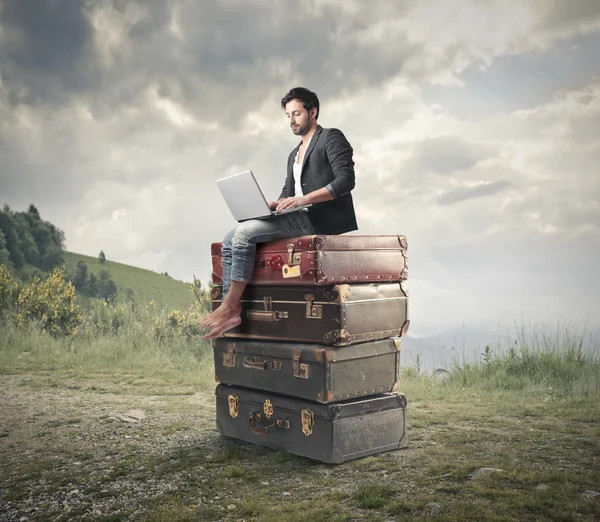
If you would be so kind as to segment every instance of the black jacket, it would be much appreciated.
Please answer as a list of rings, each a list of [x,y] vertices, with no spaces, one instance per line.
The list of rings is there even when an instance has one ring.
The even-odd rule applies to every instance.
[[[335,199],[315,204],[308,208],[310,221],[318,234],[339,234],[358,229],[351,192],[355,185],[354,163],[352,157],[353,149],[341,131],[333,128],[327,129],[318,126],[304,155],[301,177],[302,188],[305,195],[320,188],[326,187]],[[290,197],[295,195],[293,164],[301,142],[290,154],[288,159],[287,176],[280,198]]]

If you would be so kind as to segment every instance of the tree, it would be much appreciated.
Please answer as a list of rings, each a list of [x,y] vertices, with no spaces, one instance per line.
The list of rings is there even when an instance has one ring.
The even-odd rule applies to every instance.
[[[136,300],[136,294],[134,289],[130,287],[126,287],[125,289],[126,299],[131,302],[135,302]]]
[[[41,256],[45,255],[47,249],[52,245],[52,233],[50,229],[46,223],[41,221],[36,223],[35,223],[31,230],[31,233],[38,247],[38,250]]]
[[[113,302],[116,298],[117,294],[117,286],[110,276],[110,272],[106,269],[102,269],[98,275],[98,295],[102,298]]]
[[[0,228],[0,265],[9,265],[10,261],[9,257],[9,253],[7,249],[6,248],[6,239],[4,234],[2,230]]]
[[[115,302],[117,295],[117,287],[115,282],[111,278],[102,285],[100,293],[101,297],[111,302]]]
[[[28,214],[30,214],[34,219],[38,221],[42,219],[41,218],[38,209],[32,204],[31,203],[28,209]]]
[[[30,231],[29,230],[20,237],[19,245],[22,252],[27,262],[35,266],[39,265],[40,259],[39,251],[35,241]]]
[[[101,264],[103,264],[105,262],[106,258],[104,252],[101,250],[99,255],[98,258]]]
[[[6,243],[5,247],[9,254],[10,261],[17,269],[23,266],[25,262],[25,257],[19,247],[19,237],[16,229],[16,225],[13,218],[13,214],[9,207],[5,204],[2,212],[0,212],[0,229],[4,234]]]
[[[87,281],[86,292],[90,297],[95,298],[99,296],[99,283],[96,274],[90,273]]]
[[[41,257],[40,263],[39,267],[46,271],[51,271],[55,267],[64,264],[64,260],[63,251],[59,246],[55,245],[50,245],[46,250],[46,251]]]
[[[64,249],[65,240],[65,236],[64,232],[53,225],[53,224],[46,222],[48,225],[50,230],[53,243],[62,249]]]
[[[79,260],[76,266],[75,271],[73,278],[73,283],[76,289],[84,292],[87,290],[88,268],[86,262]]]

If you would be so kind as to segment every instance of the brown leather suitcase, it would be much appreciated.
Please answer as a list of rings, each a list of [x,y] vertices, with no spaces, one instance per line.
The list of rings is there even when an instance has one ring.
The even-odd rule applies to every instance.
[[[267,242],[258,245],[252,284],[273,285],[328,285],[340,283],[380,282],[406,280],[408,275],[407,254],[407,240],[405,236],[395,235],[313,235]],[[222,243],[218,242],[211,245],[213,273],[213,284],[221,284],[223,275],[221,249]]]
[[[373,397],[356,399],[332,404],[321,404],[271,393],[220,384],[216,390],[216,407],[217,429],[221,434],[259,445],[270,447],[324,462],[336,464],[350,460],[404,447],[406,443],[406,396],[401,393],[387,393]]]
[[[397,390],[400,370],[400,338],[391,338],[358,344],[346,347],[326,347],[318,345],[268,341],[255,341],[220,338],[213,339],[215,371],[216,382],[283,394],[322,403],[330,403]]]
[[[390,337],[405,335],[409,327],[408,308],[408,290],[405,282],[346,284],[313,287],[248,285],[242,295],[242,324],[224,333],[226,338],[240,338],[287,341],[342,346]],[[222,301],[222,286],[214,286],[212,293],[212,309],[216,310]]]

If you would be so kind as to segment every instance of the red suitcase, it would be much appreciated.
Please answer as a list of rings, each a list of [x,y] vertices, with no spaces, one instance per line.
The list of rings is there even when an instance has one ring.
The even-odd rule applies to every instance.
[[[327,285],[340,283],[385,282],[406,280],[408,275],[407,254],[407,240],[405,236],[397,235],[315,235],[290,238],[264,243],[258,245],[252,284],[269,285]],[[222,267],[221,242],[211,245],[214,284],[222,284]]]

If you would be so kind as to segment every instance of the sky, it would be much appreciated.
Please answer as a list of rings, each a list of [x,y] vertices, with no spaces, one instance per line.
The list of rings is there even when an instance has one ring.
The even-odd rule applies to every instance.
[[[269,200],[278,197],[285,178],[287,155],[299,142],[289,128],[279,100],[295,85],[316,91],[321,101],[320,125],[341,129],[353,147],[356,172],[354,198],[360,234],[403,234],[409,238],[411,334],[415,339],[461,328],[488,330],[522,321],[546,324],[562,321],[599,329],[600,178],[600,3],[596,0],[408,0],[404,1],[310,0],[292,3],[273,0],[163,1],[4,0],[0,2],[0,202],[19,212],[33,202],[43,217],[65,231],[67,250],[95,256],[103,249],[108,259],[161,272],[189,282],[194,275],[206,283],[211,269],[210,246],[236,225],[216,186],[216,179],[251,168]]]

